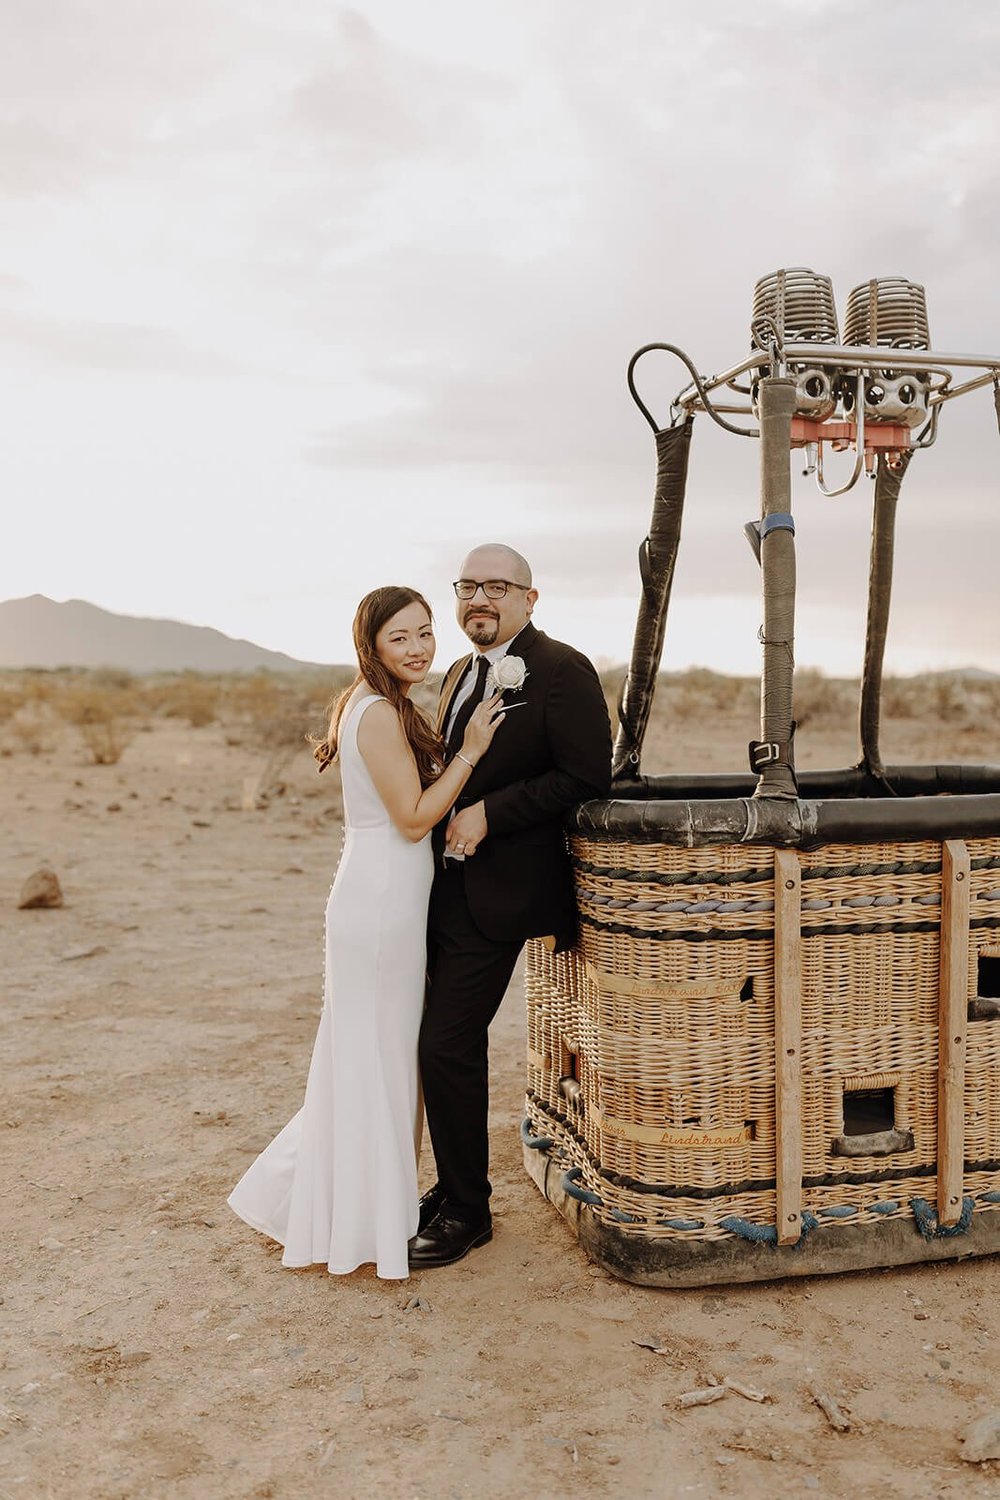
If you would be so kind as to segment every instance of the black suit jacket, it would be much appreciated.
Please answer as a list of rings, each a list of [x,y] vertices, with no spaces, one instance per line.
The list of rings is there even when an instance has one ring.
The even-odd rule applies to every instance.
[[[489,833],[465,865],[465,885],[471,916],[484,935],[500,942],[554,934],[561,948],[572,941],[577,920],[563,819],[570,810],[583,801],[607,796],[610,787],[611,733],[605,695],[591,661],[571,647],[547,637],[529,622],[512,643],[511,654],[523,658],[528,674],[522,688],[505,692],[504,703],[519,705],[506,716],[489,749],[467,781],[457,807],[484,802]],[[468,655],[450,669],[442,686],[437,723],[443,735],[453,699],[472,658]],[[445,832],[445,822],[433,831],[440,879]]]

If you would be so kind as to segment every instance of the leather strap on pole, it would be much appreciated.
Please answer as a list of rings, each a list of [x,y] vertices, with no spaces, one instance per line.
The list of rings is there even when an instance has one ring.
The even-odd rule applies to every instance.
[[[890,609],[893,568],[896,507],[901,484],[912,456],[911,451],[900,455],[896,466],[890,470],[884,455],[879,455],[874,497],[868,595],[868,611],[860,706],[861,767],[883,782],[886,772],[880,754],[880,722],[883,667]]]
[[[619,701],[619,727],[613,752],[613,781],[638,776],[640,757],[665,639],[666,619],[679,544],[693,419],[690,415],[679,425],[656,432],[657,466],[656,486],[649,532],[638,553],[642,590],[629,667]]]

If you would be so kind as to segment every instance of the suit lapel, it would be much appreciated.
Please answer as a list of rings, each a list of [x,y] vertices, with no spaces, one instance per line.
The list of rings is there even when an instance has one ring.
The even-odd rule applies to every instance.
[[[446,674],[440,692],[435,723],[436,732],[443,738],[457,691],[473,660],[473,654],[470,653],[453,664]],[[541,634],[529,620],[512,644],[516,649],[513,654],[522,656],[528,653]]]
[[[455,695],[472,661],[471,653],[455,663],[448,671],[443,681],[440,693],[435,724],[436,732],[443,738]]]

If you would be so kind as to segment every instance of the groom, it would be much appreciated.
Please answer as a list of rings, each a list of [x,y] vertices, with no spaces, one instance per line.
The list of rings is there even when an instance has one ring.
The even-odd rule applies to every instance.
[[[458,622],[476,649],[449,670],[442,688],[437,724],[451,757],[461,748],[465,727],[477,703],[488,693],[504,687],[505,717],[486,756],[470,776],[451,819],[434,831],[435,871],[429,909],[427,1006],[420,1036],[420,1062],[426,1113],[440,1180],[421,1200],[419,1233],[409,1244],[412,1270],[449,1264],[491,1239],[488,1124],[488,1029],[505,993],[524,941],[533,936],[555,935],[560,948],[573,942],[575,907],[563,822],[566,812],[584,800],[608,795],[612,738],[603,690],[591,662],[571,647],[550,639],[530,622],[537,595],[526,560],[506,545],[486,544],[468,554],[455,585]]]

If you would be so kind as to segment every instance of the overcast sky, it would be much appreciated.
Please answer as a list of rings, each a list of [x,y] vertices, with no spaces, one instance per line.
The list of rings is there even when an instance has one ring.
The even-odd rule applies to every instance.
[[[605,660],[628,656],[638,589],[635,555],[648,523],[654,473],[653,437],[626,394],[623,371],[635,347],[654,338],[683,344],[706,373],[744,356],[754,280],[779,266],[809,265],[832,276],[842,312],[849,288],[873,275],[905,275],[926,285],[933,347],[1000,355],[1000,11],[979,1],[717,0],[711,7],[640,0],[507,0],[501,5],[401,0],[0,0],[0,342],[3,354],[0,466],[7,516],[0,558],[0,599],[36,592],[212,626],[307,659],[347,659],[356,600],[379,582],[423,587],[439,614],[442,661],[459,653],[449,583],[471,543],[507,539],[534,562],[542,627]],[[945,410],[937,447],[914,458],[901,500],[890,665],[897,670],[973,664],[1000,669],[997,593],[1000,447],[989,390]],[[741,528],[757,510],[758,444],[725,436],[702,417],[695,426],[685,530],[664,665],[757,671],[758,575]],[[871,485],[832,501],[798,478],[799,661],[850,674],[860,666]],[[646,384],[661,413],[686,377],[664,364]]]

